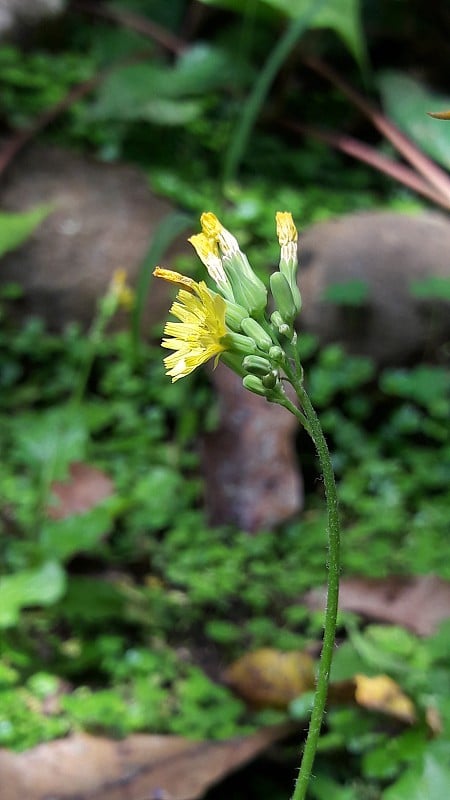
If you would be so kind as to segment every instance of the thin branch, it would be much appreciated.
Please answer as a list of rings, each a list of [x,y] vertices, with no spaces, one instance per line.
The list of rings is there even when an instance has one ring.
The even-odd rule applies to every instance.
[[[101,73],[78,85],[72,88],[61,100],[38,117],[28,128],[18,131],[10,137],[3,146],[0,152],[0,175],[2,175],[15,157],[23,148],[26,144],[34,138],[37,134],[51,123],[74,103],[93,90],[105,76],[105,73]]]
[[[342,91],[342,92],[372,123],[393,145],[405,159],[411,163],[415,168],[440,194],[445,201],[450,202],[450,179],[446,172],[442,170],[429,158],[406,136],[388,119],[377,109],[372,105],[327,64],[316,58],[309,57],[303,58],[303,62]]]
[[[96,16],[124,27],[128,28],[137,32],[157,43],[169,51],[177,55],[180,55],[187,50],[187,44],[181,39],[150,19],[141,15],[132,12],[100,5],[97,2],[91,3],[84,0],[76,0],[69,5],[71,10],[92,16]]]
[[[370,165],[379,171],[385,173],[395,180],[446,209],[450,211],[450,201],[437,192],[412,169],[384,155],[365,143],[343,134],[323,130],[315,127],[294,122],[288,120],[283,122],[284,126],[293,131],[321,140],[344,153]]]

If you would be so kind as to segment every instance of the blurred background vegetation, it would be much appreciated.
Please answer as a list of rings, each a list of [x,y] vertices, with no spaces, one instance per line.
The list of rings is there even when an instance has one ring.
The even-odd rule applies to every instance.
[[[57,334],[36,317],[19,324],[11,313],[21,287],[2,284],[0,339],[0,745],[19,751],[80,729],[121,737],[133,732],[173,733],[203,739],[228,738],[286,718],[303,719],[305,707],[250,709],[222,680],[224,668],[245,652],[262,647],[317,653],[323,615],[300,602],[302,594],[325,583],[325,518],[317,465],[305,437],[297,439],[307,496],[301,518],[254,535],[227,525],[212,528],[206,519],[199,442],[217,423],[216,399],[205,373],[172,386],[164,375],[158,339],[161,321],[142,339],[137,332],[158,241],[142,266],[134,315],[122,331],[83,329],[74,321]],[[354,211],[382,209],[404,212],[449,208],[449,187],[419,175],[423,192],[406,187],[394,163],[394,144],[347,93],[351,85],[407,135],[406,155],[419,151],[444,173],[450,166],[450,123],[427,118],[425,112],[449,109],[450,13],[444,2],[411,0],[246,0],[122,0],[118,2],[67,2],[59,14],[21,28],[0,44],[0,169],[5,172],[27,143],[37,139],[105,161],[136,163],[155,194],[169,199],[176,210],[160,236],[167,241],[182,230],[196,231],[198,213],[212,207],[237,235],[255,267],[264,273],[276,259],[272,220],[277,209],[289,209],[301,227]],[[370,357],[347,355],[338,343],[322,347],[307,334],[299,338],[312,399],[320,413],[333,453],[342,507],[344,575],[364,578],[433,575],[449,581],[449,401],[448,344],[417,361],[380,368]],[[370,626],[352,612],[341,612],[334,680],[388,673],[415,702],[416,722],[400,728],[358,706],[330,709],[311,797],[344,800],[443,800],[442,787],[450,782],[450,629],[448,622],[426,639],[398,626]],[[211,791],[210,797],[282,798],[288,794],[296,768],[288,747],[281,763],[251,766],[235,782]],[[56,482],[68,479],[74,464],[87,465],[111,485],[89,510],[59,518],[49,511]],[[52,210],[44,204],[26,213],[0,214],[0,255],[17,248]],[[364,302],[364,283],[329,293],[328,302],[347,309]],[[449,299],[449,283],[443,281],[416,286],[414,291]],[[358,143],[353,157],[340,151],[350,140]],[[440,723],[430,730],[429,709],[435,709]],[[363,143],[376,162],[363,164]]]

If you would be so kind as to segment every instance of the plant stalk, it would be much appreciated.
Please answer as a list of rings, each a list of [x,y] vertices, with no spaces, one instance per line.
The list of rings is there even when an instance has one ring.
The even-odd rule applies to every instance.
[[[291,382],[296,392],[304,414],[287,398],[283,405],[301,421],[306,417],[308,425],[304,426],[313,440],[319,459],[324,481],[328,516],[328,570],[327,601],[324,625],[324,634],[313,706],[299,774],[291,800],[305,800],[320,735],[327,697],[331,665],[334,648],[338,605],[340,570],[340,523],[338,509],[338,501],[334,473],[328,448],[319,419],[300,380],[290,376]]]

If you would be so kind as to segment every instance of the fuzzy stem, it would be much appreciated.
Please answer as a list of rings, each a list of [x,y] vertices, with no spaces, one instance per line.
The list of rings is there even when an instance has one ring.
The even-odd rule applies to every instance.
[[[324,635],[313,707],[299,774],[291,800],[305,800],[321,730],[327,697],[331,665],[334,647],[338,604],[340,569],[340,525],[337,494],[333,469],[328,448],[319,419],[303,386],[301,380],[291,377],[292,384],[296,392],[308,424],[304,426],[314,442],[319,458],[325,487],[328,517],[328,575],[327,598],[324,626]],[[282,404],[303,423],[303,414],[288,400]]]

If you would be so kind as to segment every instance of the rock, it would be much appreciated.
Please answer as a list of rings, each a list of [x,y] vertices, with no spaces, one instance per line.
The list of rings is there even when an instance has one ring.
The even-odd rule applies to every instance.
[[[34,25],[42,20],[54,17],[63,11],[65,4],[64,0],[1,0],[0,5],[0,41],[5,38],[20,33],[21,29]]]
[[[79,154],[53,147],[33,146],[25,151],[7,171],[0,195],[1,209],[8,211],[25,210],[42,203],[52,203],[55,209],[23,246],[3,258],[0,273],[1,283],[16,282],[24,287],[24,296],[16,308],[19,316],[38,315],[44,318],[52,330],[60,330],[69,321],[77,320],[86,326],[92,321],[98,299],[105,291],[116,268],[124,268],[129,276],[130,283],[134,285],[154,234],[161,222],[173,209],[169,203],[151,194],[145,176],[135,167],[119,164],[105,164]],[[153,281],[145,316],[147,326],[165,317],[173,291],[162,281]],[[176,244],[166,255],[167,263],[173,261],[177,248]],[[188,247],[184,236],[179,248],[186,251]]]
[[[415,357],[431,355],[450,338],[450,304],[442,300],[417,300],[411,293],[411,282],[437,276],[450,280],[450,221],[444,214],[433,212],[412,216],[389,212],[367,212],[349,215],[312,226],[300,236],[299,251],[300,264],[299,281],[304,304],[299,319],[299,329],[315,333],[321,342],[341,342],[349,352],[371,356],[379,364],[403,364]],[[329,285],[348,282],[352,280],[364,280],[368,288],[368,298],[359,308],[340,305],[324,300],[323,293]]]
[[[298,513],[303,508],[303,487],[294,447],[294,438],[298,425],[295,418],[283,409],[244,389],[240,378],[222,364],[213,372],[213,381],[219,397],[220,418],[219,429],[205,437],[203,449],[203,470],[206,482],[205,503],[212,524],[231,523],[248,532],[271,528]]]

